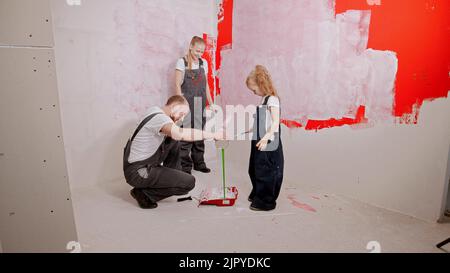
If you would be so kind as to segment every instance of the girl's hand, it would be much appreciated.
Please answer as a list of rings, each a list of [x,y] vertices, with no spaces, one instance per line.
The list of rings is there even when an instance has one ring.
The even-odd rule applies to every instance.
[[[258,150],[262,151],[266,149],[268,143],[268,139],[264,138],[262,138],[256,145],[256,146],[258,149]]]

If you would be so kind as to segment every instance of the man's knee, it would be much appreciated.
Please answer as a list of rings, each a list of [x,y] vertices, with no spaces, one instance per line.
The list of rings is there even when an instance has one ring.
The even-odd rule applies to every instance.
[[[183,186],[185,189],[190,191],[190,190],[194,189],[195,186],[195,182],[196,180],[194,176],[187,174],[186,173],[184,180]]]

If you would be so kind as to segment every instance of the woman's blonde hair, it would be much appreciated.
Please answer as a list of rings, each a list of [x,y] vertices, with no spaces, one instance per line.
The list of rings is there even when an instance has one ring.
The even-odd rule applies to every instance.
[[[268,71],[264,66],[260,65],[256,65],[255,69],[250,73],[246,80],[246,85],[248,86],[250,81],[253,81],[265,95],[269,95],[278,97],[278,94],[276,89],[273,84],[271,77]]]
[[[192,66],[193,60],[192,60],[190,52],[191,48],[200,43],[201,44],[206,45],[206,43],[204,39],[198,36],[194,36],[191,40],[190,45],[188,51],[187,57],[188,69],[191,70],[192,68]]]

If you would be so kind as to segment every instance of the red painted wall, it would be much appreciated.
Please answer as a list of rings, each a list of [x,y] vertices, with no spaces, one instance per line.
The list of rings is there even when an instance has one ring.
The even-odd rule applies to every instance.
[[[382,0],[380,5],[369,5],[370,0],[336,0],[336,14],[351,9],[371,10],[372,14],[369,33],[368,47],[379,50],[390,50],[396,52],[399,60],[399,64],[395,92],[394,116],[399,117],[404,117],[403,122],[409,120],[405,115],[413,114],[412,122],[417,122],[417,114],[413,110],[414,105],[421,106],[424,100],[430,100],[447,96],[450,85],[449,73],[450,69],[450,0]]]

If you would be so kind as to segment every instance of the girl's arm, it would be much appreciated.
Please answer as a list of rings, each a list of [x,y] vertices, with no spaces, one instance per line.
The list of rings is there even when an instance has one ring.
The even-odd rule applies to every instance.
[[[270,112],[271,114],[272,122],[270,128],[266,134],[263,138],[268,140],[274,135],[275,131],[279,128],[280,120],[280,111],[279,107],[269,107]]]
[[[176,70],[175,75],[175,87],[176,95],[182,95],[181,87],[183,79],[183,72],[179,70]]]
[[[264,150],[269,140],[274,134],[277,128],[279,128],[280,120],[280,114],[279,107],[269,107],[272,119],[272,124],[271,122],[270,128],[264,136],[257,144],[256,146],[257,146],[259,150]]]

